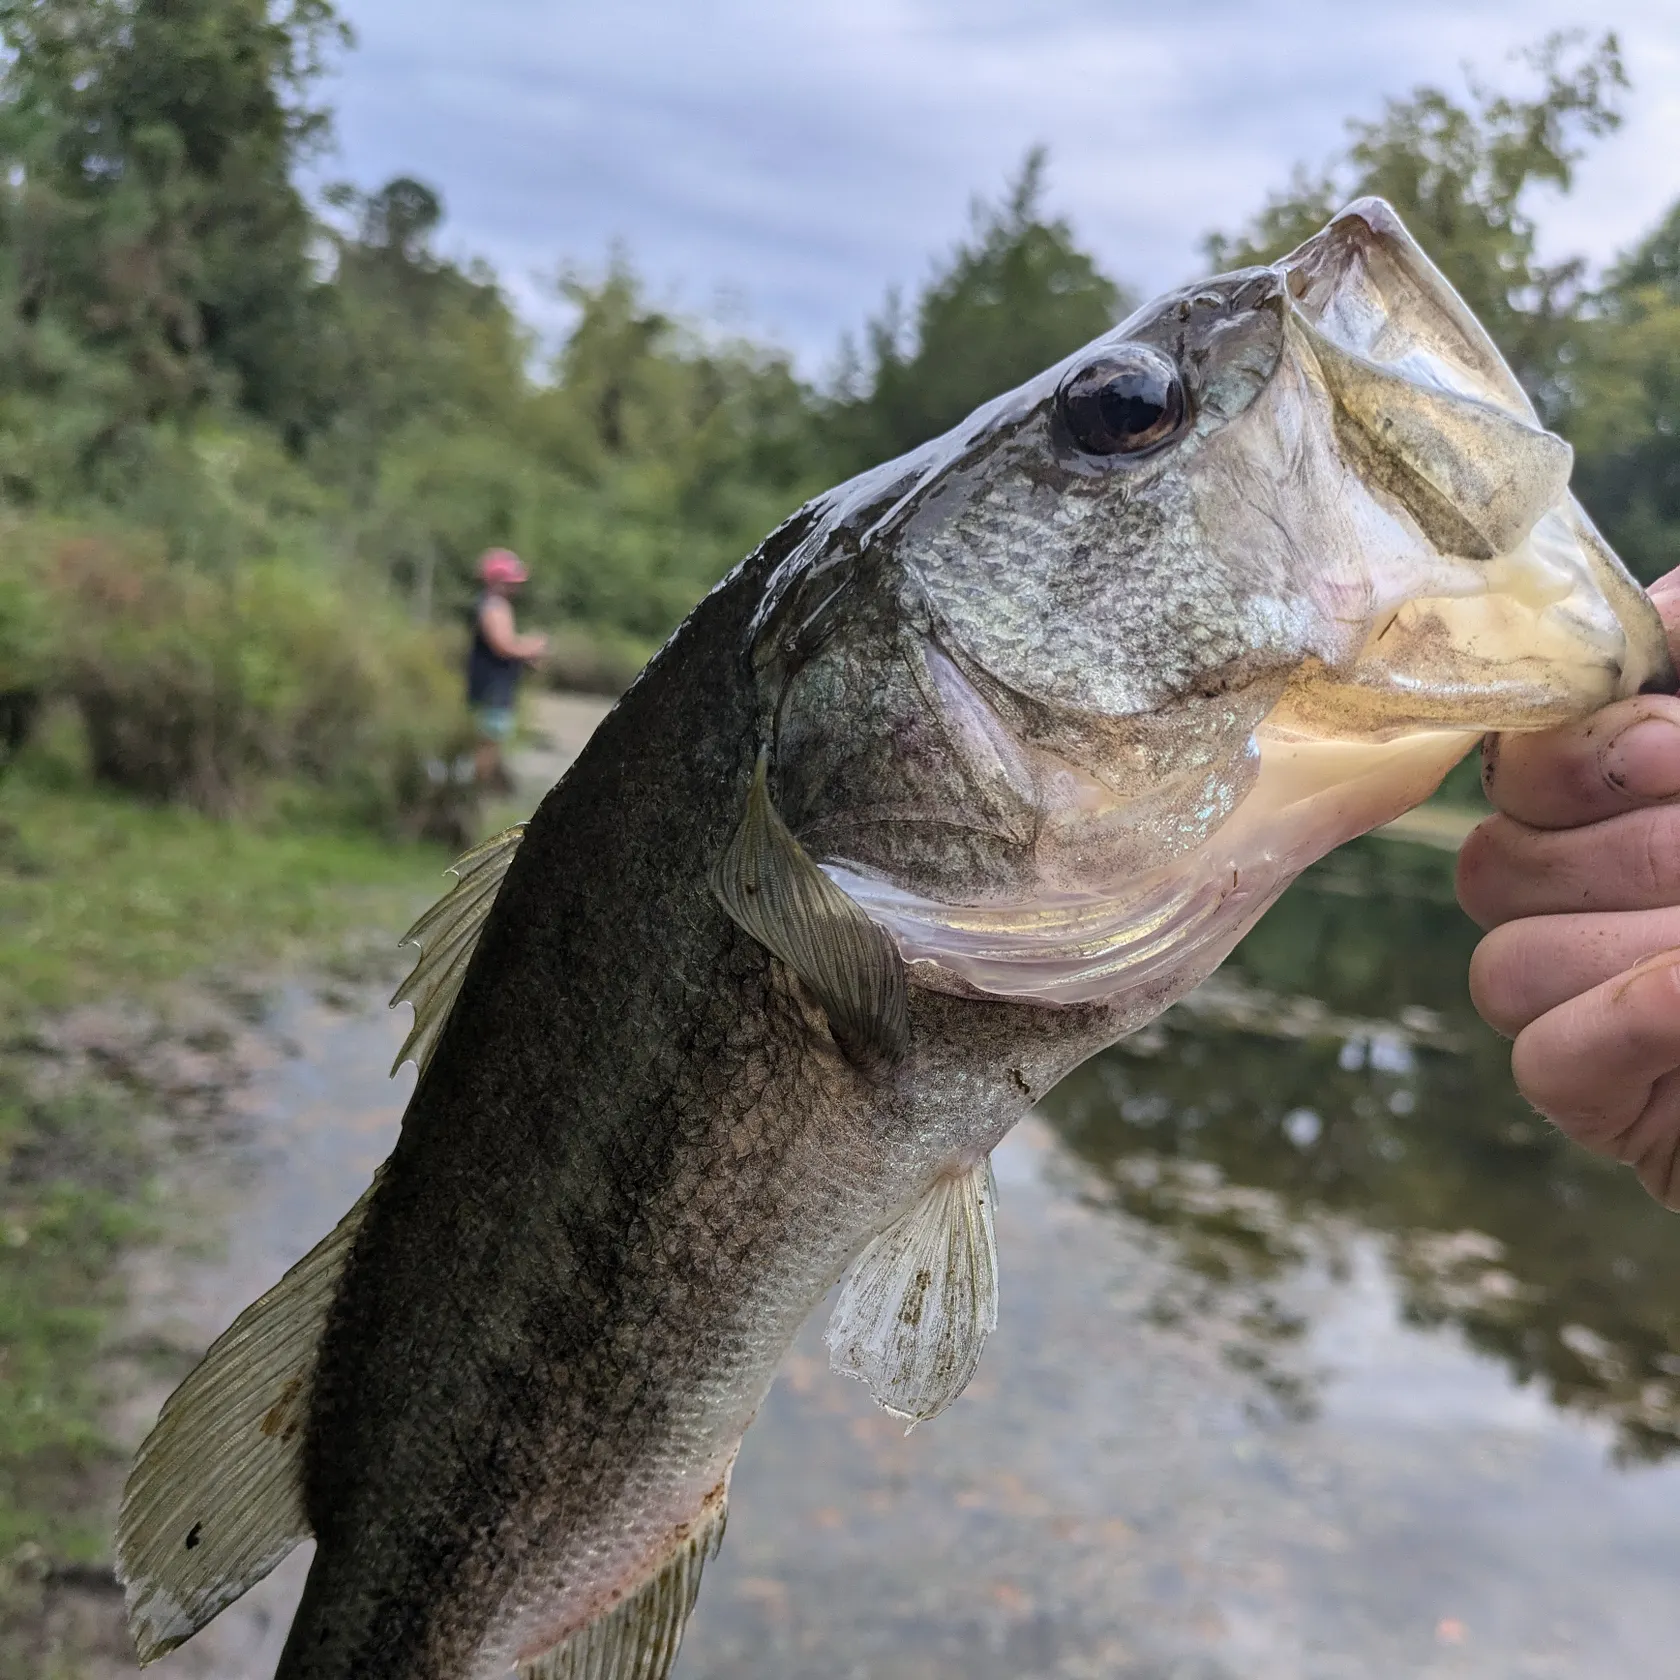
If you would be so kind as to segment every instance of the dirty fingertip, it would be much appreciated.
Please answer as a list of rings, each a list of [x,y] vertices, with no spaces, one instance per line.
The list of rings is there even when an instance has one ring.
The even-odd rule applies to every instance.
[[[1624,973],[1619,982],[1614,996],[1617,1002],[1623,1001],[1633,988],[1673,986],[1677,980],[1676,971],[1680,969],[1680,948],[1671,948],[1643,958]]]
[[[1481,771],[1481,781],[1484,792],[1490,791],[1497,772],[1502,740],[1501,734],[1490,732],[1482,737],[1480,745]]]
[[[1680,616],[1680,568],[1676,568],[1653,582],[1646,591],[1666,621],[1671,617]]]
[[[1666,712],[1644,714],[1606,742],[1600,753],[1600,765],[1607,784],[1632,799],[1665,800],[1680,796],[1680,719]]]
[[[1460,847],[1455,867],[1455,890],[1460,906],[1471,920],[1486,933],[1501,921],[1493,889],[1497,885],[1502,867],[1496,829],[1503,819],[1496,817],[1484,821],[1473,830]]]

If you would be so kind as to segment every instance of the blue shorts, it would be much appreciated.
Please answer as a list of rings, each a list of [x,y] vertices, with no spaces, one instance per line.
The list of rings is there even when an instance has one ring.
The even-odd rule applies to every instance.
[[[491,742],[502,743],[509,739],[515,728],[515,712],[513,707],[480,704],[473,709],[481,738]]]

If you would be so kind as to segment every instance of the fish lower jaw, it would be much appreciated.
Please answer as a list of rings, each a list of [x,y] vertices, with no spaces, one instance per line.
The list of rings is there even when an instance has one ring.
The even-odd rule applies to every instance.
[[[1269,734],[1263,725],[1256,738],[1262,764],[1255,783],[1236,810],[1199,848],[1128,882],[1096,884],[1086,893],[1056,892],[1009,904],[961,905],[928,899],[836,864],[823,867],[896,941],[913,983],[936,990],[1057,1006],[1103,1003],[1120,1011],[1130,1032],[1207,977],[1296,875],[1335,846],[1398,816],[1428,796],[1479,736],[1463,729],[1422,731],[1385,742],[1349,742]]]

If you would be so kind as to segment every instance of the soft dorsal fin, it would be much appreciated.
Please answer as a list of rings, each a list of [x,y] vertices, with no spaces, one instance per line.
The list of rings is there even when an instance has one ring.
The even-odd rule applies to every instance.
[[[843,1287],[826,1332],[833,1370],[863,1380],[881,1406],[915,1424],[938,1414],[960,1394],[975,1372],[985,1341],[997,1324],[997,1264],[993,1217],[995,1186],[989,1159],[959,1176],[942,1175],[911,1210],[872,1240],[859,1257]]]
[[[697,1598],[703,1567],[717,1552],[723,1536],[726,1514],[726,1493],[721,1487],[712,1497],[705,1512],[683,1537],[658,1572],[612,1609],[547,1652],[518,1665],[519,1680],[666,1680]]]
[[[272,1570],[311,1531],[303,1503],[302,1450],[319,1342],[350,1250],[373,1189],[371,1185],[337,1227],[269,1291],[241,1313],[171,1396],[137,1456],[124,1491],[116,1535],[116,1576],[124,1587],[129,1630],[142,1666],[178,1646]]]
[[[418,946],[421,952],[412,971],[391,998],[391,1007],[407,1001],[414,1007],[413,1023],[392,1067],[393,1075],[410,1059],[423,1074],[453,1006],[480,935],[527,826],[523,822],[486,841],[457,860],[449,872],[458,876],[454,885],[413,924],[398,944]]]
[[[909,1043],[908,1009],[902,960],[892,939],[814,863],[783,823],[767,792],[767,751],[760,751],[741,824],[712,871],[712,889],[726,911],[742,929],[790,967],[810,989],[827,1016],[836,1040],[851,1053],[894,1061],[902,1057]]]

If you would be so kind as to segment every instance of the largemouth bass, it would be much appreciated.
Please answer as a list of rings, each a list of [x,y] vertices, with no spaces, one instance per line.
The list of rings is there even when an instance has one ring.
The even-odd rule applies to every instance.
[[[119,1527],[119,1568],[142,1661],[180,1644],[310,1533],[318,1545],[279,1680],[663,1680],[720,1535],[735,1452],[802,1320],[844,1274],[828,1338],[835,1362],[911,1423],[935,1416],[967,1383],[998,1310],[989,1153],[1037,1096],[1198,983],[1309,860],[1421,800],[1482,732],[1554,726],[1631,692],[1675,686],[1659,620],[1568,493],[1569,447],[1546,431],[1485,333],[1383,203],[1361,200],[1286,259],[1175,291],[929,445],[816,499],[699,604],[528,823],[464,859],[458,884],[419,925],[409,1053],[422,1068],[395,1150],[347,1220],[230,1329],[168,1403],[131,1476]]]

